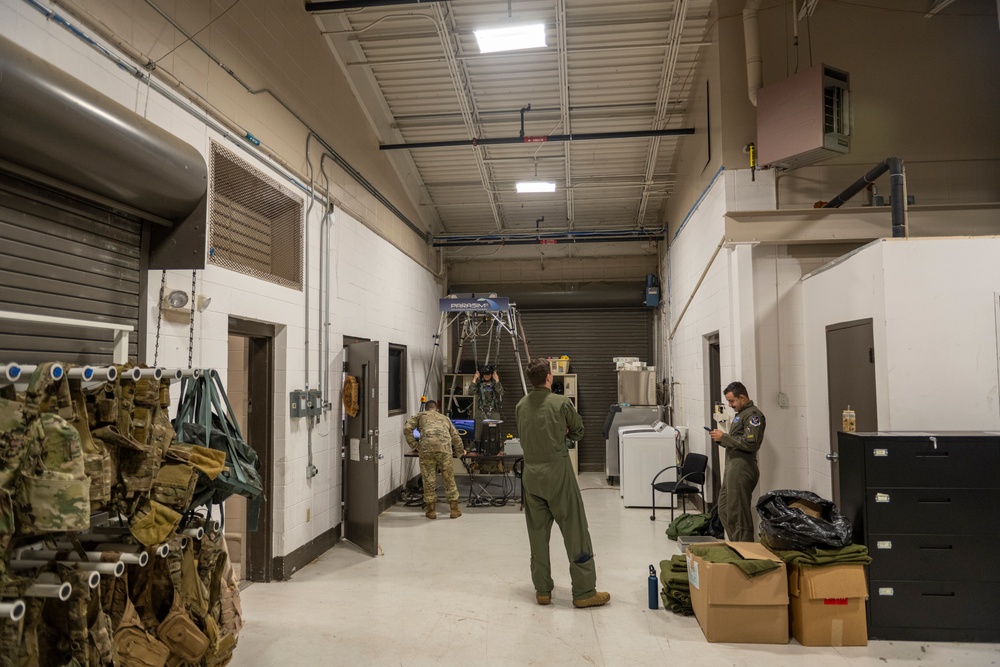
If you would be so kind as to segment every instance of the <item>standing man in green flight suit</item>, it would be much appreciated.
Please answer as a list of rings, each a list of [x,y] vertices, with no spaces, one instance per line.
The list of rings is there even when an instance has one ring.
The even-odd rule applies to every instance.
[[[730,407],[736,411],[727,435],[717,428],[710,432],[711,439],[726,449],[724,479],[718,502],[719,517],[730,540],[735,541],[750,542],[754,541],[754,526],[751,509],[751,497],[759,479],[757,453],[763,440],[766,423],[764,415],[749,398],[745,386],[739,382],[733,382],[724,389],[724,395]]]
[[[452,447],[459,458],[466,453],[461,438],[451,420],[439,412],[437,401],[428,400],[424,411],[413,416],[405,423],[403,431],[406,442],[414,449],[418,451],[424,492],[425,516],[429,519],[436,519],[437,492],[436,487],[436,470],[440,466],[447,500],[450,504],[450,518],[457,518],[463,516],[458,507],[459,494],[455,480],[452,462]],[[412,436],[415,429],[419,431],[419,442]]]
[[[580,441],[584,431],[582,419],[568,398],[551,393],[552,377],[547,359],[532,359],[525,369],[533,388],[516,406],[515,413],[523,451],[524,467],[522,477],[524,506],[530,550],[530,568],[538,605],[550,605],[553,586],[549,553],[550,534],[553,521],[559,525],[567,553],[572,584],[573,605],[578,608],[601,606],[610,601],[610,594],[596,591],[596,571],[591,540],[581,493],[570,461],[566,441]]]

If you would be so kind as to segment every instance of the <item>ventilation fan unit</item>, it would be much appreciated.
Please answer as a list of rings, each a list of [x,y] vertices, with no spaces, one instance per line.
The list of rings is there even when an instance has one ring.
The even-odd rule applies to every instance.
[[[849,80],[848,73],[821,64],[786,79],[761,88],[757,97],[757,138],[759,164],[790,169],[804,166],[850,152],[851,118]]]

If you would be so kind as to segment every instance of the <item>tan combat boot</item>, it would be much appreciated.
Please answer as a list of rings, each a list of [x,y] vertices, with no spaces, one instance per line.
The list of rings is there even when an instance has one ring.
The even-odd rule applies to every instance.
[[[606,605],[610,600],[610,594],[606,592],[596,592],[595,595],[588,598],[576,600],[572,601],[575,608],[586,608]]]
[[[429,519],[436,519],[436,508],[434,504],[427,505],[425,504],[426,509],[425,516]]]
[[[454,519],[462,516],[462,512],[459,509],[457,500],[450,502],[450,510],[451,508],[450,518]]]

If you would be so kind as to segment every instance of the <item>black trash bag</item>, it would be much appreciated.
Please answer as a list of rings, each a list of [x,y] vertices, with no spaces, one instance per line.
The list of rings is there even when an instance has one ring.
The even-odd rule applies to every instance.
[[[830,549],[841,548],[852,544],[852,525],[831,500],[825,500],[813,492],[794,490],[779,490],[766,493],[757,502],[756,509],[761,519],[760,532],[766,539],[768,545],[777,550],[807,550],[816,547]],[[820,513],[821,518],[814,518],[798,507],[791,507],[796,501]]]
[[[725,536],[724,532],[724,528],[718,513],[718,505],[716,504],[711,508],[709,521],[702,534],[708,536],[714,537],[718,539],[723,540]]]

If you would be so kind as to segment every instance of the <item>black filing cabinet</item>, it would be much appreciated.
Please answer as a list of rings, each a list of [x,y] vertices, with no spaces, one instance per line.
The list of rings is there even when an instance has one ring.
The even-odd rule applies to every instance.
[[[869,635],[871,639],[933,641],[1000,642],[1000,469],[1000,432],[882,432],[874,433],[839,433],[836,453],[840,479],[840,507],[854,526],[854,542],[868,546],[872,561],[869,571]]]

